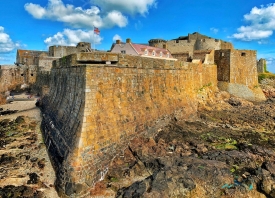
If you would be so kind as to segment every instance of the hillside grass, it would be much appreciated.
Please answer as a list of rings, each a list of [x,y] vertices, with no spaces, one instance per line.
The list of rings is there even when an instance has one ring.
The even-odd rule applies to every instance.
[[[275,74],[268,72],[264,73],[259,73],[258,76],[258,81],[260,82],[265,79],[268,79],[275,80]]]

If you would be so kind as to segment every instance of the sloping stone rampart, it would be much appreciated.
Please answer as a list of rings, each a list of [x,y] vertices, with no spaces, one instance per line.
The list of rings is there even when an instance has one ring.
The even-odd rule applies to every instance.
[[[57,186],[63,197],[89,197],[88,190],[99,180],[103,178],[113,157],[124,150],[131,139],[141,135],[153,135],[158,128],[164,125],[171,119],[191,119],[196,117],[197,105],[197,93],[200,88],[206,85],[217,86],[216,65],[207,65],[164,60],[145,58],[134,56],[110,53],[78,53],[60,59],[54,63],[51,73],[50,94],[42,99],[43,120],[42,125],[46,143],[53,159],[57,172]]]

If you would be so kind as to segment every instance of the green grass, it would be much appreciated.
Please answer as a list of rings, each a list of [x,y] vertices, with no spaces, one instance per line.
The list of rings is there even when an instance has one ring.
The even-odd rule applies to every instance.
[[[264,79],[275,79],[275,74],[271,73],[267,72],[269,73],[259,73],[258,76],[258,80],[259,82],[263,80]]]

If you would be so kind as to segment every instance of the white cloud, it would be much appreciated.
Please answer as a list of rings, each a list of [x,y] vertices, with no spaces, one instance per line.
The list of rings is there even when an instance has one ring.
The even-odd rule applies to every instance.
[[[78,43],[81,42],[88,42],[98,44],[102,41],[102,39],[99,35],[95,34],[94,34],[93,30],[88,31],[84,31],[79,29],[77,30],[66,29],[62,32],[59,32],[54,35],[45,39],[44,42],[47,46],[57,45],[61,45],[74,46]]]
[[[31,14],[32,14],[34,18],[40,19],[44,17],[43,16],[46,14],[46,10],[42,7],[41,6],[36,4],[29,3],[25,5],[25,7],[26,11],[27,11]]]
[[[4,32],[4,27],[0,26],[0,53],[8,53],[14,50],[14,49],[19,47],[20,46],[19,43],[17,43],[13,42],[9,35],[8,34]]]
[[[273,31],[267,31],[257,30],[254,30],[250,31],[244,31],[240,33],[233,34],[233,37],[240,40],[249,41],[254,40],[265,39],[272,35],[273,33]]]
[[[148,11],[150,7],[156,7],[157,3],[157,1],[155,0],[91,0],[91,3],[93,3],[99,6],[104,10],[108,12],[108,11],[117,10],[122,12],[125,13],[133,15],[138,14],[144,15],[149,12]]]
[[[126,17],[123,16],[120,12],[116,11],[111,11],[111,13],[110,11],[104,19],[103,18],[103,23],[109,27],[114,27],[112,26],[118,25],[119,27],[123,27],[127,25],[128,21]]]
[[[75,28],[90,28],[90,29],[94,26],[101,28],[110,28],[114,26],[125,27],[128,23],[127,17],[122,14],[120,10],[110,9],[107,5],[106,10],[104,6],[100,7],[93,5],[88,9],[84,9],[81,7],[75,7],[74,5],[68,4],[65,5],[61,0],[49,0],[47,6],[43,7],[37,4],[29,3],[25,4],[25,10],[35,18],[40,19],[48,19],[63,22]],[[142,8],[140,12],[144,12]],[[149,0],[154,1],[156,0]],[[100,4],[102,3],[97,3]]]
[[[217,34],[219,31],[219,29],[213,27],[209,29],[215,34]]]
[[[250,13],[244,15],[244,20],[249,24],[246,26],[242,26],[236,30],[239,32],[234,34],[233,33],[232,37],[239,40],[248,41],[265,39],[269,37],[273,34],[273,32],[275,29],[275,3],[271,3],[266,6],[261,6],[260,8],[254,7],[250,12]]]
[[[113,41],[114,43],[117,39],[118,40],[122,41],[121,35],[120,37],[117,33],[115,36],[114,34]]]

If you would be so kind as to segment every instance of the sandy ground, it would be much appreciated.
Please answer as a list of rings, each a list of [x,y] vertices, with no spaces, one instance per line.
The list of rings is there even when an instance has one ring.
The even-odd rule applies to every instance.
[[[2,105],[0,105],[0,108],[3,108],[3,111],[8,110],[18,110],[18,112],[10,115],[0,116],[0,120],[7,119],[15,119],[19,116],[26,116],[32,118],[33,118],[37,121],[41,121],[41,117],[39,108],[35,106],[36,100],[38,98],[32,97],[32,98],[28,100],[28,95],[25,94],[27,93],[23,93],[19,95],[16,95],[15,97],[15,101]]]
[[[40,132],[41,113],[39,108],[35,106],[36,98],[28,99],[26,94],[24,93],[15,96],[16,99],[17,100],[4,105],[0,105],[0,108],[3,108],[3,111],[8,110],[19,110],[16,113],[8,115],[1,115],[0,120],[9,119],[13,120],[20,116],[24,116],[28,117],[32,120],[36,120],[37,124],[35,131],[37,134],[37,140],[35,144],[34,143],[34,148],[26,148],[21,152],[30,152],[31,156],[34,157],[45,159],[45,167],[39,174],[39,169],[37,173],[40,175],[40,179],[46,187],[39,190],[43,191],[45,198],[55,198],[59,197],[56,192],[54,186],[55,177],[55,173],[51,164],[43,139],[41,131]],[[17,186],[24,185],[26,181],[18,179],[15,181],[10,175],[10,178],[0,179],[0,186],[12,185]],[[0,151],[0,155],[2,151],[4,153],[10,152],[12,156],[16,149],[10,149],[6,148],[6,149]],[[27,174],[32,171],[37,171],[37,169],[31,168],[27,168],[24,172]],[[18,174],[18,170],[9,170],[14,175]],[[0,166],[1,169],[1,163]]]

